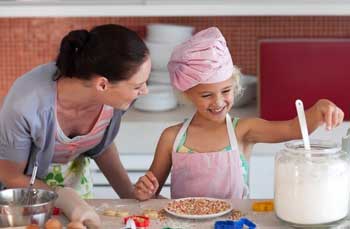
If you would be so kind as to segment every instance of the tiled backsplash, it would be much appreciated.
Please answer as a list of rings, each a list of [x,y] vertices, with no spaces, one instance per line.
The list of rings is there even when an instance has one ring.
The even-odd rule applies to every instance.
[[[0,97],[4,96],[15,79],[22,74],[37,65],[50,61],[54,59],[59,46],[60,41],[67,32],[73,29],[90,28],[96,25],[108,23],[114,23],[126,26],[137,31],[143,36],[145,35],[145,26],[149,23],[169,23],[189,25],[193,26],[198,30],[212,26],[216,26],[221,29],[227,40],[233,57],[234,63],[240,67],[243,73],[256,75],[257,69],[257,43],[259,39],[272,38],[350,38],[350,17],[343,16],[325,17],[327,16],[309,17],[296,17],[286,16],[276,17],[230,16],[228,17],[135,17],[131,18],[125,17],[73,18],[0,18]]]

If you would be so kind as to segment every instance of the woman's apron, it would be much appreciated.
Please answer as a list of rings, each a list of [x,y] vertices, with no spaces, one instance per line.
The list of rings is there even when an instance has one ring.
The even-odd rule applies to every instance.
[[[66,164],[62,164],[54,163],[50,165],[48,173],[44,180],[50,187],[58,187],[56,186],[65,187],[71,187],[79,193],[82,198],[93,198],[93,192],[92,194],[93,187],[93,183],[91,174],[89,166],[90,164],[90,159],[81,155],[77,158],[71,161]]]

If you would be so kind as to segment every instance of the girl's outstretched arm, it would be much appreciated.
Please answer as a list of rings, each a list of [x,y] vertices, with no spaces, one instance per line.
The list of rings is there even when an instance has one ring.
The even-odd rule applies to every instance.
[[[298,139],[302,138],[298,118],[297,116],[293,119],[285,121],[269,121],[257,118],[249,119],[242,119],[238,124],[238,136],[241,136],[241,142],[246,145],[257,143],[273,143],[291,140],[294,139]],[[329,131],[330,130],[338,126],[343,121],[344,115],[343,111],[333,103],[330,100],[322,99],[317,102],[305,112],[309,133],[311,133],[324,123]]]

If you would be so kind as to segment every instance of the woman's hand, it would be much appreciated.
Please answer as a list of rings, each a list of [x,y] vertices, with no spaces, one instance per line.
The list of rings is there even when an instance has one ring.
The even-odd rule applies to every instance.
[[[148,171],[144,176],[140,177],[135,186],[134,190],[134,194],[137,200],[147,200],[153,197],[156,193],[159,187],[159,184],[157,179],[151,171]]]
[[[316,104],[309,110],[315,110],[317,114],[316,115],[316,116],[318,120],[318,126],[325,124],[328,131],[338,126],[343,122],[344,114],[344,112],[332,102],[326,99],[322,99],[316,102]],[[310,118],[313,119],[312,115]]]

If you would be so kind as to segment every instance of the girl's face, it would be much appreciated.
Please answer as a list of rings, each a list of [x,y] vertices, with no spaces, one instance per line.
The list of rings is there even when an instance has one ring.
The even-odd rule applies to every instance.
[[[234,96],[234,90],[233,92],[234,87],[232,78],[222,82],[210,84],[200,84],[186,91],[185,90],[185,95],[191,100],[196,107],[198,113],[205,118],[214,121],[220,122],[225,119],[227,113],[231,108],[233,104]]]
[[[151,69],[151,61],[149,57],[147,57],[147,60],[141,65],[136,73],[127,80],[120,81],[116,83],[107,82],[105,88],[100,88],[100,91],[103,91],[103,103],[111,106],[117,109],[126,110],[130,107],[131,104],[138,96],[148,94],[148,89],[146,83],[147,79],[148,80]]]

